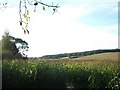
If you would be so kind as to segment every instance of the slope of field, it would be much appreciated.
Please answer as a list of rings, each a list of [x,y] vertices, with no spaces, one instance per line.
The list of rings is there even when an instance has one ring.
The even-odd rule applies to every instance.
[[[91,55],[85,56],[78,58],[74,59],[77,60],[77,59],[80,60],[111,60],[118,61],[118,54],[120,54],[120,52],[112,52],[108,53],[104,53]]]
[[[81,64],[82,63],[89,64],[91,67],[91,65],[106,64],[110,65],[111,63],[115,65],[116,66],[117,65],[118,67],[118,60],[119,62],[118,54],[120,54],[120,52],[110,52],[108,53],[95,54],[93,55],[84,56],[77,58],[68,58],[64,57],[66,58],[54,59],[44,59],[41,61],[45,61],[51,63],[77,63]]]

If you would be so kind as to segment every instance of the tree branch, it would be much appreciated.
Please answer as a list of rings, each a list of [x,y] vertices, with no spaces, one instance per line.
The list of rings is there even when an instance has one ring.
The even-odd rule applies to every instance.
[[[31,0],[33,1],[27,0],[20,0],[19,5],[19,10],[20,22],[19,20],[20,24],[20,25],[24,31],[25,34],[26,32],[29,33],[28,28],[29,20],[30,20],[28,7],[27,4],[32,5],[30,6],[35,6],[35,7],[39,4],[41,4],[41,5],[53,8],[53,15],[56,11],[56,7],[57,8],[61,7],[57,5],[59,4],[55,5],[51,5],[41,2],[43,1]],[[22,3],[24,5],[22,8]],[[45,9],[46,8],[42,9],[45,10]],[[36,9],[37,8],[35,8],[35,9]],[[23,11],[23,9],[24,9],[24,10]],[[34,9],[34,11],[35,11],[35,10]]]

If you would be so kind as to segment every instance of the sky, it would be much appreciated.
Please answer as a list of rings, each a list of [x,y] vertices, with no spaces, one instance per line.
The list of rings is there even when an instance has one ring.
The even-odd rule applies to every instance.
[[[9,31],[11,35],[15,37],[20,38],[28,42],[29,48],[29,52],[27,53],[29,57],[39,57],[45,55],[57,54],[62,53],[79,52],[92,50],[103,49],[113,49],[118,48],[118,1],[120,0],[106,0],[102,1],[98,0],[87,0],[87,2],[84,0],[41,0],[44,2],[50,5],[53,1],[55,6],[58,2],[60,7],[61,8],[58,8],[56,13],[53,16],[52,7],[51,9],[46,7],[46,11],[42,10],[42,6],[37,7],[37,9],[35,13],[34,11],[34,7],[29,7],[30,11],[30,15],[31,19],[30,18],[29,28],[30,34],[25,35],[22,29],[20,28],[19,23],[19,15],[18,11],[19,7],[19,0],[1,0],[0,2],[8,2],[8,5],[6,9],[0,9],[0,36],[2,36],[5,30]]]

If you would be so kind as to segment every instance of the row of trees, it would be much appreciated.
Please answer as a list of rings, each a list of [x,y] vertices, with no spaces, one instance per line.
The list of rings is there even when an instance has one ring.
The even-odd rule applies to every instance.
[[[22,40],[23,39],[17,38],[16,38],[10,35],[9,32],[5,32],[3,36],[2,35],[2,40],[0,42],[1,44],[0,45],[3,45],[1,46],[2,48],[2,60],[7,59],[20,59],[27,58],[27,54],[26,56],[25,52],[28,51],[29,47],[28,48],[28,43],[27,42]]]
[[[102,53],[115,52],[120,52],[120,49],[103,49],[99,50],[95,50],[82,52],[68,53],[61,54],[51,55],[46,55],[41,57],[41,58],[52,59],[66,58],[76,58],[84,56],[98,54]]]

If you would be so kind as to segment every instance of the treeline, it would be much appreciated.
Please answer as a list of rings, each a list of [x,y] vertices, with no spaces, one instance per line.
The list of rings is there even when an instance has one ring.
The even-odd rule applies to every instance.
[[[51,55],[46,55],[41,57],[41,58],[48,59],[53,59],[66,58],[76,58],[89,55],[98,54],[102,53],[115,52],[120,52],[120,49],[106,49],[104,50],[95,50],[82,52],[68,53],[61,54]]]
[[[3,35],[1,40],[0,41],[0,59],[4,60],[15,59],[27,59],[27,54],[26,56],[25,52],[28,51],[29,47],[28,48],[28,43],[27,42],[22,40],[22,39],[14,37],[9,34],[9,32],[5,32],[4,35]]]

